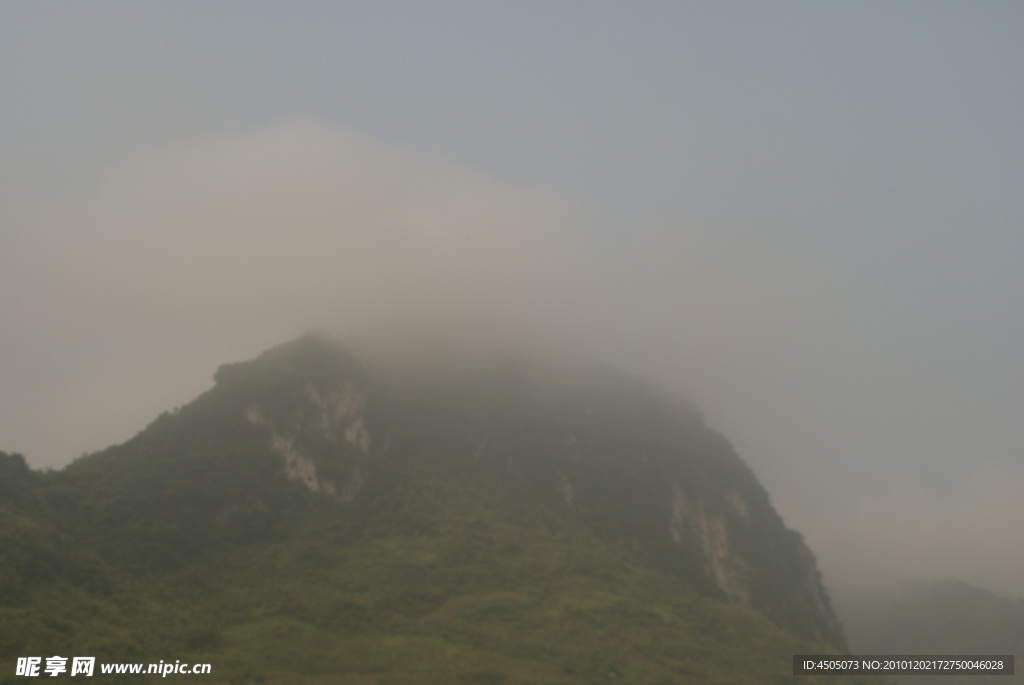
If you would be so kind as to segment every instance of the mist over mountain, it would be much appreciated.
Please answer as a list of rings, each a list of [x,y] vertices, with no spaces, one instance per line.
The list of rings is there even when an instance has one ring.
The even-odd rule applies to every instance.
[[[689,402],[640,378],[568,354],[368,338],[343,343],[309,334],[246,362],[221,366],[213,388],[181,408],[163,414],[130,441],[77,460],[61,471],[31,472],[19,456],[4,455],[1,515],[0,651],[7,657],[38,652],[92,650],[112,660],[189,656],[211,662],[228,682],[429,682],[603,682],[775,681],[789,677],[791,654],[847,648],[812,555],[799,534],[785,527],[753,473]]]
[[[1011,599],[1024,598],[1024,308],[1024,128],[1022,3],[439,3],[217,3],[0,3],[0,450],[0,496],[0,640],[4,654],[38,654],[92,645],[108,656],[212,654],[227,679],[358,681],[558,680],[729,680],[789,670],[768,656],[794,652],[798,634],[841,644],[816,571],[833,594],[878,578],[956,578]],[[311,328],[345,339],[336,375],[271,372],[286,356],[226,368],[211,391],[211,374],[222,363],[249,359]],[[419,332],[349,337],[413,319],[464,341],[448,351]],[[534,338],[581,353],[525,354]],[[695,400],[700,414],[670,393],[614,369],[635,374]]]

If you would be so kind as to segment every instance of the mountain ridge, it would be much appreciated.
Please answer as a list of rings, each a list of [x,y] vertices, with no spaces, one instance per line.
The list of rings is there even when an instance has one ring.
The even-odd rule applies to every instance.
[[[573,623],[595,611],[641,635],[657,626],[692,642],[686,610],[705,617],[727,643],[731,630],[748,631],[754,644],[794,635],[790,649],[845,649],[845,642],[810,552],[798,534],[786,528],[753,473],[687,401],[659,387],[595,362],[547,364],[505,352],[451,359],[453,365],[365,363],[338,341],[310,335],[269,350],[254,360],[219,367],[213,388],[174,412],[165,412],[131,440],[78,460],[59,473],[37,474],[40,519],[54,521],[83,560],[75,569],[96,565],[101,582],[73,590],[89,596],[123,587],[158,588],[168,598],[187,586],[219,613],[223,596],[254,591],[259,582],[237,560],[250,557],[253,567],[312,568],[319,580],[298,586],[289,605],[303,606],[299,619],[321,631],[389,633],[397,625],[419,625],[418,631],[465,624],[460,605],[530,623],[543,635],[553,617],[535,588],[550,588],[561,619]],[[194,626],[183,639],[194,648],[215,650],[257,620],[248,608],[237,616],[212,621],[221,631]],[[484,651],[507,650],[506,624],[495,624],[496,641]],[[317,593],[326,593],[329,616],[307,602]],[[605,598],[593,609],[578,587]],[[345,569],[349,582],[326,573],[323,568]],[[661,614],[670,606],[690,606],[681,614]],[[657,601],[652,587],[674,588]],[[693,653],[680,672],[702,663]],[[460,627],[446,641],[469,639]],[[634,669],[652,668],[622,657]]]

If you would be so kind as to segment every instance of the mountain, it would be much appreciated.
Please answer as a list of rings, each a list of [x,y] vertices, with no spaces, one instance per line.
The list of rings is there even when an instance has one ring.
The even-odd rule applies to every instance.
[[[214,387],[186,406],[162,415],[131,440],[75,461],[58,472],[31,472],[19,456],[0,454],[0,650],[5,660],[27,655],[92,654],[109,661],[193,659],[214,664],[206,682],[573,683],[771,682],[789,678],[791,654],[844,651],[846,644],[811,554],[798,534],[786,528],[753,474],[722,436],[708,428],[692,405],[668,391],[599,363],[517,352],[337,341],[311,334],[216,372]]]
[[[856,652],[862,654],[1007,654],[1024,655],[1024,600],[1003,598],[987,590],[956,580],[892,582],[858,590],[847,590],[837,596],[837,604],[849,633],[850,642]],[[1021,667],[1017,662],[1015,676],[929,676],[943,683],[965,685],[989,682],[1024,683]],[[914,676],[904,676],[902,680],[911,681]]]

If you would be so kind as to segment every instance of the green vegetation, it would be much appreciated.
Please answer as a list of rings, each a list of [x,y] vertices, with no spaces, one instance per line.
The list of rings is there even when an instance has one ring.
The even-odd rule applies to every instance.
[[[131,441],[81,459],[59,472],[33,473],[19,456],[0,453],[0,655],[12,683],[16,656],[95,656],[107,662],[175,660],[213,663],[213,675],[192,677],[207,683],[730,683],[790,681],[792,653],[837,652],[843,642],[806,547],[780,521],[750,471],[686,404],[610,370],[590,367],[559,386],[546,384],[516,363],[490,363],[459,375],[423,376],[404,386],[362,368],[350,355],[308,337],[272,351],[255,362],[222,367],[213,389],[179,411],[163,415]],[[720,575],[732,572],[748,600],[727,602]],[[708,538],[737,558],[708,559]]]

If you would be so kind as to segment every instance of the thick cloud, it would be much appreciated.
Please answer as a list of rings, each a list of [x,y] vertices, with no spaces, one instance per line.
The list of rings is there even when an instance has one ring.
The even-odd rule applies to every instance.
[[[268,129],[215,140],[193,141],[157,150],[105,176],[95,189],[8,219],[20,229],[6,234],[0,303],[6,323],[2,346],[7,360],[4,431],[8,449],[24,449],[35,464],[59,465],[86,449],[95,449],[125,438],[170,404],[183,403],[203,389],[217,363],[249,356],[313,327],[353,332],[395,317],[471,321],[486,312],[501,312],[501,321],[523,315],[526,305],[554,296],[552,259],[565,259],[569,211],[566,204],[539,191],[516,188],[444,158],[427,159],[305,119]]]
[[[398,321],[432,325],[465,333],[540,338],[632,360],[657,360],[646,371],[671,376],[668,366],[705,371],[735,365],[740,358],[754,359],[779,327],[774,319],[794,303],[783,280],[774,289],[752,283],[696,231],[664,231],[615,251],[590,240],[580,229],[576,204],[540,189],[519,187],[439,155],[420,155],[303,118],[244,135],[185,142],[153,151],[105,176],[95,189],[54,203],[18,221],[26,230],[8,236],[0,306],[8,323],[4,353],[20,370],[7,380],[21,389],[6,396],[8,449],[25,449],[35,464],[60,465],[78,453],[124,439],[169,405],[183,403],[203,389],[217,363],[249,356],[313,327],[349,334]]]

